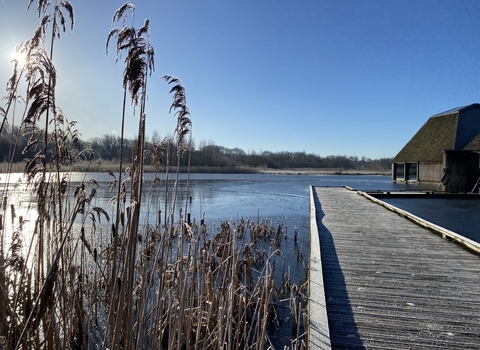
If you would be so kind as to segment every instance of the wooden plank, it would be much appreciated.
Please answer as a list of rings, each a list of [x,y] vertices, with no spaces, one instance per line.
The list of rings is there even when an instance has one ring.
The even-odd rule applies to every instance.
[[[331,344],[332,348],[403,349],[480,349],[480,257],[383,207],[351,191],[341,188],[316,188],[316,217],[320,238],[321,256]]]
[[[310,349],[331,350],[330,334],[328,326],[328,321],[324,289],[321,253],[316,216],[315,196],[313,194],[313,187],[310,187],[310,222],[309,257],[309,289],[308,314],[309,318],[308,331],[308,341]]]

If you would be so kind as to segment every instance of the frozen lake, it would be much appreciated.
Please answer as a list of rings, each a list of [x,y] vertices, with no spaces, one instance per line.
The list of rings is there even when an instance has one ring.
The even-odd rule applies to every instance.
[[[186,174],[181,174],[177,208],[181,208],[185,211],[185,205],[188,201],[187,212],[198,222],[204,214],[207,224],[217,224],[222,220],[231,220],[235,222],[242,218],[256,221],[265,218],[287,225],[287,231],[296,227],[307,237],[308,232],[309,198],[309,186],[348,186],[360,191],[376,191],[431,190],[436,186],[396,183],[392,183],[390,176],[350,175],[290,175],[256,174],[190,174],[189,198],[186,198]],[[390,198],[385,201],[434,223],[461,234],[476,241],[480,241],[480,201],[476,200],[429,198]],[[113,178],[104,172],[84,174],[76,173],[71,175],[72,186],[82,180],[95,179],[99,185],[94,205],[108,207],[108,202],[116,193],[108,188],[107,182]],[[150,193],[152,211],[164,209],[165,196],[164,173],[158,186],[150,187],[152,174],[145,174],[144,199]],[[21,174],[11,174],[10,183],[24,182]],[[3,173],[0,177],[0,183],[8,180]]]

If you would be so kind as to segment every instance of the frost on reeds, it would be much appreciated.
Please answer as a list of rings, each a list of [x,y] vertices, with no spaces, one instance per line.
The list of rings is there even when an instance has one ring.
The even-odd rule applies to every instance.
[[[104,184],[86,175],[95,157],[95,150],[81,150],[75,145],[78,135],[75,122],[69,122],[55,103],[56,72],[52,62],[54,40],[66,26],[64,11],[68,14],[73,28],[73,7],[67,2],[38,0],[38,11],[42,23],[32,38],[17,47],[26,53],[27,60],[21,68],[16,61],[8,87],[5,108],[0,108],[0,130],[15,123],[15,114],[21,113],[18,132],[29,136],[30,142],[25,152],[35,150],[25,164],[24,181],[12,181],[10,171],[4,175],[0,190],[0,349],[273,349],[272,336],[289,323],[292,334],[286,346],[293,349],[305,348],[303,328],[305,288],[291,283],[289,274],[283,266],[279,279],[275,273],[282,254],[278,248],[283,234],[281,225],[276,228],[264,222],[222,222],[218,229],[206,227],[204,217],[197,226],[181,213],[189,213],[188,199],[178,211],[180,190],[189,198],[188,180],[181,184],[178,175],[180,158],[189,155],[187,137],[191,131],[190,113],[186,104],[185,90],[179,78],[164,76],[167,83],[172,85],[173,102],[171,108],[177,118],[176,137],[155,145],[153,154],[145,153],[146,103],[147,78],[152,73],[154,52],[149,43],[149,20],[139,29],[124,25],[127,14],[135,11],[134,5],[128,2],[114,13],[114,22],[122,22],[123,26],[112,30],[106,42],[116,37],[117,58],[125,54],[123,106],[127,100],[127,92],[139,116],[139,128],[133,161],[125,167],[121,161],[117,173],[109,172],[112,180]],[[145,188],[144,160],[150,156],[155,169],[149,188]],[[89,164],[81,181],[73,183],[70,179],[80,160]],[[97,205],[97,193],[107,186],[113,199],[105,206]],[[52,28],[49,55],[44,48],[49,24]],[[161,187],[164,191],[162,207],[152,199]],[[27,89],[24,97],[18,89],[23,78]],[[13,135],[11,146],[12,163],[17,138]],[[259,241],[269,242],[268,249],[259,249]],[[170,167],[176,168],[173,179],[169,179]],[[160,171],[165,171],[165,180],[160,182]],[[290,311],[288,318],[293,322],[286,322],[285,309]],[[171,154],[171,143],[175,144],[176,154]],[[122,114],[122,140],[125,115]]]

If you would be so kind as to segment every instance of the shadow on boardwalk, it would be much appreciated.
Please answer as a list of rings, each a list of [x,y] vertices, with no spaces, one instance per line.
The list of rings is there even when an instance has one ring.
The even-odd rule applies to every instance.
[[[315,187],[316,222],[319,227],[323,276],[330,337],[332,349],[480,349],[480,260],[478,256],[405,218],[352,191],[340,188]]]
[[[322,261],[323,276],[324,280],[326,301],[329,324],[331,345],[333,349],[339,349],[343,348],[354,349],[365,349],[357,328],[354,317],[352,307],[350,303],[344,276],[340,265],[332,235],[322,222],[322,220],[325,215],[317,195],[316,190],[314,190],[314,198],[316,209],[316,219],[319,232]]]

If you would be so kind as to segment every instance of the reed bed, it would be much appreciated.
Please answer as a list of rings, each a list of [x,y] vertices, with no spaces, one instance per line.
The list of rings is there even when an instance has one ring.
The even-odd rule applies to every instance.
[[[117,60],[125,52],[124,92],[123,106],[129,96],[139,115],[138,142],[130,164],[119,164],[118,171],[109,171],[111,181],[101,184],[86,174],[95,168],[97,160],[95,150],[80,150],[75,146],[78,135],[75,122],[69,122],[55,103],[56,72],[53,63],[54,40],[65,30],[68,17],[73,30],[73,8],[69,2],[63,1],[38,1],[37,11],[42,23],[31,38],[16,49],[26,53],[27,61],[22,67],[17,61],[8,86],[5,107],[0,109],[1,129],[15,123],[15,114],[21,114],[19,131],[30,136],[29,150],[35,150],[35,155],[26,161],[23,179],[12,181],[13,163],[9,163],[0,190],[0,349],[274,349],[273,336],[287,324],[291,332],[290,341],[281,346],[293,349],[305,349],[305,285],[292,284],[287,268],[281,261],[280,241],[284,235],[281,225],[275,227],[264,221],[221,222],[218,227],[206,227],[204,217],[198,223],[189,221],[189,202],[181,203],[179,193],[184,190],[184,198],[188,198],[189,180],[179,181],[180,166],[170,160],[189,156],[187,137],[191,134],[191,122],[184,88],[179,78],[164,76],[165,81],[171,85],[172,103],[170,110],[177,118],[175,137],[156,144],[151,155],[145,152],[147,78],[153,72],[154,52],[148,41],[149,23],[147,19],[139,30],[125,24],[125,19],[136,10],[129,1],[114,13],[114,22],[123,24],[111,30],[107,39],[107,50],[111,39],[116,39]],[[107,185],[113,195],[107,206],[97,204],[97,191]],[[145,188],[145,157],[151,157],[154,173],[150,186]],[[70,173],[78,169],[78,164],[85,168],[83,180],[77,183],[70,181]],[[21,108],[15,108],[21,96],[18,86],[23,78],[27,87]],[[164,193],[163,203],[155,203],[152,195],[162,187]],[[50,24],[50,51],[44,48]],[[171,142],[175,142],[176,158],[171,155]],[[12,153],[16,146],[14,137],[11,141]],[[125,115],[122,114],[122,139]],[[163,171],[165,180],[159,180]]]
[[[264,349],[272,346],[271,336],[277,337],[279,330],[289,329],[293,339],[303,339],[304,287],[292,284],[286,267],[282,265],[282,253],[277,247],[285,237],[281,226],[272,226],[266,221],[221,222],[218,227],[206,227],[204,221],[189,224],[184,220],[176,220],[173,227],[158,222],[151,224],[146,216],[137,234],[136,260],[133,264],[133,285],[131,293],[132,313],[119,324],[114,310],[120,310],[121,296],[129,277],[126,267],[129,240],[124,231],[128,224],[128,213],[120,222],[120,236],[115,250],[115,226],[107,223],[114,216],[106,210],[95,206],[95,190],[102,186],[92,180],[71,187],[67,192],[72,199],[65,204],[78,212],[77,217],[72,219],[69,237],[48,253],[51,269],[40,285],[34,277],[39,258],[31,252],[38,249],[39,243],[33,234],[28,246],[22,242],[32,233],[25,232],[26,225],[24,217],[16,214],[8,199],[2,208],[4,213],[3,222],[14,222],[15,232],[7,244],[5,272],[8,281],[1,289],[11,291],[5,300],[7,313],[16,318],[4,318],[5,342],[13,348],[116,348],[106,341],[118,334],[117,348],[160,349],[188,348],[193,349],[229,348],[236,349]],[[2,238],[7,240],[11,230],[2,229]],[[45,333],[55,325],[56,331],[47,338]],[[154,191],[163,183],[157,183],[149,191]],[[158,206],[152,206],[152,212],[158,212]],[[113,269],[116,263],[118,273],[114,274]],[[21,344],[13,343],[20,337]],[[302,348],[291,344],[291,348]]]

